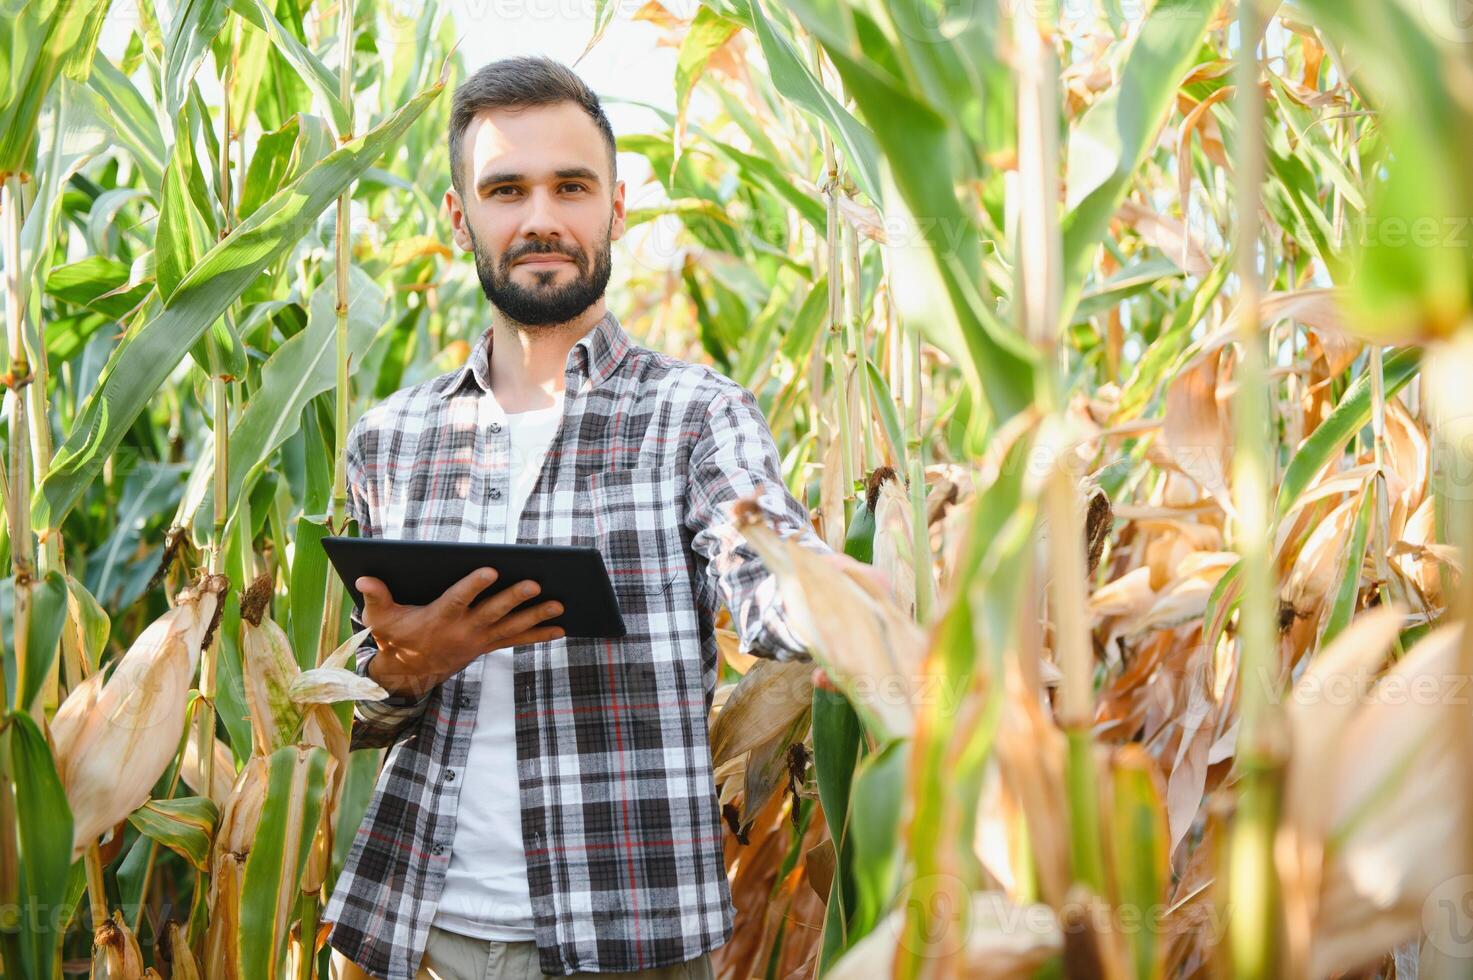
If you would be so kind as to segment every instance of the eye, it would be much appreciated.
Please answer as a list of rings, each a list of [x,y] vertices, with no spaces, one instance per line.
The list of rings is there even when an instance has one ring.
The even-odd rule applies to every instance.
[[[561,185],[565,188],[571,187],[580,190],[586,190],[585,185],[575,182],[568,182]]]
[[[491,196],[499,196],[501,191],[517,191],[517,188],[511,185],[502,185],[492,189],[490,193]]]

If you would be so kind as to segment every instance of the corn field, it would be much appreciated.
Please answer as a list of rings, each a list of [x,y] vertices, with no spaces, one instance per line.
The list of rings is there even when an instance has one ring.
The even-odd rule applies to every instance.
[[[1473,976],[1473,635],[1473,585],[1462,574],[1473,522],[1473,22],[1442,0],[947,2],[936,0],[706,0],[627,7],[594,0],[590,50],[616,17],[649,21],[675,51],[674,108],[651,131],[618,133],[619,150],[649,163],[652,205],[631,210],[610,304],[643,345],[712,366],[754,392],[784,456],[784,478],[830,546],[881,569],[887,584],[840,574],[745,510],[736,516],[812,648],[812,664],[751,658],[727,628],[709,736],[737,926],[713,960],[720,978],[1447,978]],[[361,977],[326,945],[322,911],[375,786],[383,752],[348,749],[353,702],[387,693],[351,668],[360,640],[319,539],[348,533],[344,437],[366,406],[463,362],[487,319],[472,264],[447,246],[448,93],[474,67],[445,8],[344,0],[139,0],[116,60],[100,51],[108,0],[11,0],[0,46],[0,238],[5,296],[0,718],[0,957],[6,979]]]

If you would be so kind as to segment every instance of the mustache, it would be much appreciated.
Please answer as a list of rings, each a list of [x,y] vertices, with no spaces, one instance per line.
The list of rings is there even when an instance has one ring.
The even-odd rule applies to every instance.
[[[505,264],[508,268],[527,255],[547,255],[552,254],[564,256],[582,268],[583,263],[581,250],[571,251],[550,245],[544,246],[530,245],[514,251],[508,251],[503,258]]]

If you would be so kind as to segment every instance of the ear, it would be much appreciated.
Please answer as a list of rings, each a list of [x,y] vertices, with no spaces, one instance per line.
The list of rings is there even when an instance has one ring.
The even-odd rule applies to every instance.
[[[609,236],[610,241],[619,240],[626,230],[625,194],[626,186],[624,180],[618,180],[615,185],[613,195],[613,218],[610,229]]]
[[[465,214],[460,196],[452,186],[446,192],[444,200],[449,215],[452,228],[452,237],[461,250],[468,252],[473,248],[467,226],[467,218]]]

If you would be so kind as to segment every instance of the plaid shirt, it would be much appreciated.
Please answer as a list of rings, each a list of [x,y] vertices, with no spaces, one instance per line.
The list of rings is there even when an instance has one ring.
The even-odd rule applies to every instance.
[[[789,630],[774,580],[730,520],[729,503],[753,495],[781,532],[820,552],[830,550],[813,531],[806,508],[785,489],[771,432],[750,391],[712,369],[636,346],[610,312],[568,352],[563,420],[520,517],[517,542],[598,547],[608,568],[628,633],[620,639],[565,638],[513,648],[517,770],[527,871],[541,970],[548,975],[643,970],[693,959],[729,940],[734,921],[706,726],[719,669],[713,616],[721,602],[730,610],[742,651],[783,660],[809,658],[804,644]],[[385,765],[323,917],[333,924],[327,942],[373,975],[413,980],[450,862],[459,791],[468,779],[511,778],[465,771],[485,658],[479,658],[422,696],[356,703],[352,748],[388,746]],[[348,435],[349,508],[365,537],[499,541],[510,497],[506,416],[489,389],[489,328],[463,368],[397,392],[365,413]],[[364,674],[374,654],[371,642],[361,648],[356,669]]]

